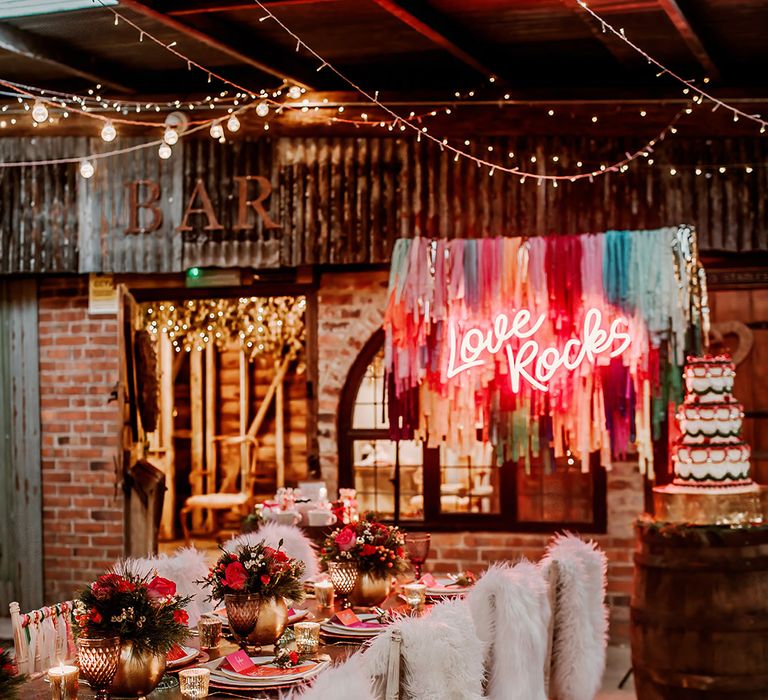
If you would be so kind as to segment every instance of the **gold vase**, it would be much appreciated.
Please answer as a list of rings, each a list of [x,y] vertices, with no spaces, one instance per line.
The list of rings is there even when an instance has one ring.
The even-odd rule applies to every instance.
[[[288,609],[284,599],[280,597],[262,598],[260,604],[257,624],[253,631],[247,637],[248,644],[257,647],[274,644],[285,631],[288,621]]]
[[[136,652],[132,642],[128,641],[122,643],[117,672],[109,688],[111,694],[118,697],[142,698],[152,692],[160,682],[166,670],[166,654],[156,654],[149,651]]]
[[[390,593],[391,585],[391,576],[381,577],[366,573],[361,573],[358,577],[354,588],[350,594],[349,599],[352,604],[357,606],[366,607],[377,606],[384,602]]]

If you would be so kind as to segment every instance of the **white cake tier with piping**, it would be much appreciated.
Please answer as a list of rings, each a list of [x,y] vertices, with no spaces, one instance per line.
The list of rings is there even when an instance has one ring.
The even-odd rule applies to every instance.
[[[689,362],[684,371],[686,389],[688,393],[687,400],[696,399],[701,403],[723,402],[730,398],[733,389],[735,374],[734,364],[721,356],[714,358],[698,358]]]
[[[675,477],[675,483],[683,483],[688,482],[703,483],[707,482],[718,483],[728,482],[743,483],[749,481],[750,458],[751,451],[748,444],[741,442],[718,445],[707,445],[682,443],[677,446],[676,453],[673,457]]]
[[[716,403],[701,403],[688,401],[680,407],[677,416],[681,432],[685,435],[685,443],[718,444],[728,442],[739,435],[741,430],[744,414],[742,405],[736,402]]]

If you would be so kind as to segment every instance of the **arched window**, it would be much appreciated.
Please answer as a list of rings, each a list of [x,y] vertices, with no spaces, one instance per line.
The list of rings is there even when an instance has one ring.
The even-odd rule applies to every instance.
[[[568,456],[556,459],[545,453],[527,465],[509,459],[499,465],[491,445],[478,442],[468,455],[460,456],[444,445],[432,449],[415,440],[390,440],[387,411],[384,360],[384,332],[380,328],[367,342],[352,365],[342,392],[338,420],[339,452],[339,486],[356,488],[361,511],[372,510],[385,520],[433,529],[489,529],[517,531],[549,531],[566,527],[583,531],[602,532],[606,526],[606,473],[593,454],[591,472],[583,474],[579,464]]]

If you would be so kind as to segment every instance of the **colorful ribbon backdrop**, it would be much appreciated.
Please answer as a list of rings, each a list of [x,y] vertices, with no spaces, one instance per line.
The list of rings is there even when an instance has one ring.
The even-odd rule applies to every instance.
[[[643,472],[653,474],[652,441],[670,405],[680,399],[681,370],[687,352],[700,352],[708,329],[705,275],[698,261],[695,232],[687,227],[531,238],[451,239],[399,239],[394,246],[385,321],[390,422],[392,439],[422,439],[431,447],[444,442],[463,455],[470,454],[478,439],[494,444],[497,462],[522,459],[529,470],[532,458],[541,456],[549,469],[553,459],[572,454],[587,470],[590,453],[598,451],[605,467],[635,444]]]

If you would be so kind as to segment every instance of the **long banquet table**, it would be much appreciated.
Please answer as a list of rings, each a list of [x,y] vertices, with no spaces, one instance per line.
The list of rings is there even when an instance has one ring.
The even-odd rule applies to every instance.
[[[330,656],[332,662],[341,661],[356,651],[361,645],[353,641],[336,641],[322,637],[318,654]],[[209,698],[254,698],[266,700],[272,700],[280,697],[280,691],[258,690],[251,691],[245,690],[230,691],[210,688]],[[25,700],[50,700],[51,694],[50,687],[44,677],[32,680],[20,689],[19,697]],[[320,612],[314,598],[308,598],[301,607],[310,610],[307,620],[323,621],[333,614],[326,611]],[[169,690],[157,690],[148,696],[148,700],[183,700],[184,697],[177,687]],[[238,647],[230,641],[223,637],[222,642],[218,649],[207,652],[212,660],[236,651]],[[78,697],[82,700],[89,700],[96,697],[87,685],[81,683]],[[383,608],[395,607],[402,602],[396,596],[392,596],[383,604]],[[197,648],[198,640],[196,636],[192,636],[183,644],[187,646]],[[263,655],[271,654],[271,646],[263,647]]]

